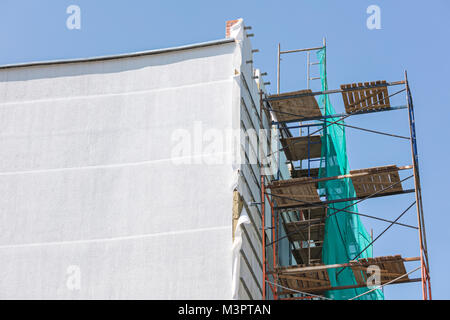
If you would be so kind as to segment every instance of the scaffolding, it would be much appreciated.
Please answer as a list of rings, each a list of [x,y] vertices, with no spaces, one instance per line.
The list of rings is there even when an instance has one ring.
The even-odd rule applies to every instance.
[[[275,299],[329,299],[327,292],[360,288],[350,299],[364,299],[386,285],[421,281],[423,300],[431,299],[431,287],[420,179],[413,102],[406,71],[403,80],[393,82],[381,81],[345,84],[334,90],[329,90],[326,79],[326,45],[325,38],[321,47],[282,51],[278,44],[277,75],[277,94],[267,95],[261,91],[260,108],[272,114],[273,123],[281,134],[280,140],[281,148],[271,153],[284,152],[290,167],[291,179],[281,181],[278,167],[278,180],[270,181],[261,173],[262,250],[263,262],[263,299],[267,299],[267,287]],[[337,155],[328,153],[336,148],[338,157],[340,151],[327,136],[335,128],[347,127],[410,141],[412,164],[404,166],[391,165],[353,170],[344,170],[338,174],[329,167],[330,158]],[[388,226],[381,234],[360,245],[359,250],[344,262],[327,264],[324,253],[327,234],[338,215],[361,216],[386,222]],[[373,243],[394,225],[418,230],[419,257],[405,258],[400,255],[374,257],[370,255]],[[347,125],[343,120],[349,117],[406,109],[409,123],[409,137]],[[293,92],[280,93],[281,54],[307,53],[307,89]],[[359,213],[355,204],[374,198],[399,195],[400,194],[414,194],[414,202],[393,221],[370,215]],[[278,245],[283,238],[288,240],[297,265],[279,266]],[[346,113],[336,113],[326,105],[330,94],[341,94]],[[416,207],[418,226],[413,226],[397,222],[412,207]],[[336,182],[352,191],[345,197],[336,197],[328,186]],[[391,106],[390,98],[401,93],[406,93],[406,106]],[[322,90],[313,92],[310,88],[310,80],[321,80]],[[322,67],[320,77],[311,77],[310,69],[314,64]],[[287,222],[280,218],[283,212],[289,212],[297,217],[296,221]],[[271,214],[271,228],[266,228],[266,209],[268,202]],[[420,266],[407,273],[405,262],[418,262]],[[311,52],[321,53],[322,61],[311,62]],[[414,188],[404,189],[402,183],[413,178]],[[350,283],[335,282],[344,271]],[[404,170],[413,172],[403,180],[398,173]],[[389,87],[402,86],[401,90],[389,94]],[[270,267],[266,250],[272,250],[272,264]],[[378,281],[374,284],[372,276],[376,269],[379,273]],[[420,278],[410,278],[411,274],[419,270],[421,274]],[[315,96],[321,96],[323,102],[320,107]],[[298,129],[299,135],[293,137],[291,129]],[[280,236],[280,225],[284,228],[285,236]],[[302,135],[302,129],[307,133]]]

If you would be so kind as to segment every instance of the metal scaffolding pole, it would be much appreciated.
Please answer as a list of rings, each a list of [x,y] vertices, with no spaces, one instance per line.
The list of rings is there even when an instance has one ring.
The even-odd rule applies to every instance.
[[[418,164],[418,157],[416,136],[415,127],[414,111],[412,101],[410,90],[407,77],[407,73],[405,70],[405,85],[407,93],[406,95],[407,100],[408,114],[410,130],[411,154],[413,162],[413,168],[415,192],[416,203],[419,232],[420,251],[422,284],[422,291],[423,299],[426,300],[431,299],[431,286],[429,276],[429,268],[427,251],[426,246],[426,237],[422,201],[420,180]]]
[[[259,154],[261,166],[260,167],[260,173],[261,205],[261,214],[262,244],[262,269],[263,273],[262,286],[262,300],[266,300],[266,256],[265,239],[266,235],[265,228],[265,182],[262,165],[263,161],[263,152],[261,143],[260,141],[259,148]],[[261,89],[260,91],[260,113],[262,118],[263,106],[263,94]]]

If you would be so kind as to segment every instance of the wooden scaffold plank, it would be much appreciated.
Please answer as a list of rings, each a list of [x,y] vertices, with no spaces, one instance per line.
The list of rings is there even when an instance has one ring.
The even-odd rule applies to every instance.
[[[309,240],[316,241],[323,241],[324,235],[325,223],[320,219],[310,219],[312,220],[307,220],[291,222],[285,224],[289,239],[292,241],[305,241]],[[308,224],[310,227],[310,238],[307,237],[308,231]]]
[[[284,93],[282,94],[272,95],[268,98],[278,97],[283,99],[278,99],[270,102],[273,112],[278,122],[287,122],[296,120],[302,118],[319,117],[323,116],[320,110],[316,100],[313,95],[294,98],[290,98],[289,96],[298,94],[313,93],[310,89],[293,92]],[[283,97],[287,97],[284,100]]]
[[[390,108],[390,103],[388,90],[386,81],[381,81],[346,84],[341,85],[343,100],[346,111],[349,114],[357,112],[375,110]],[[374,88],[361,88],[362,86],[378,85]]]
[[[411,261],[419,261],[420,257],[410,258],[403,258],[399,255],[387,256],[382,257],[361,259],[344,264],[325,265],[321,264],[302,265],[282,267],[277,268],[275,272],[280,279],[297,279],[297,282],[290,281],[285,281],[285,286],[291,289],[309,293],[321,293],[330,290],[336,290],[361,287],[368,287],[367,279],[371,275],[367,273],[367,267],[372,266],[379,266],[381,273],[381,284],[387,283],[407,273],[404,262]],[[329,279],[327,269],[343,268],[344,267],[350,267],[354,273],[357,283],[336,287],[332,287]],[[411,279],[406,276],[393,283],[403,283],[415,281],[417,279]],[[279,293],[282,294],[288,294],[293,292],[286,290]]]
[[[351,170],[349,174],[353,175],[351,179],[353,183],[355,191],[358,197],[364,197],[374,193],[381,191],[379,194],[388,193],[399,192],[404,191],[400,182],[399,169],[396,165],[390,165],[388,166],[377,167],[355,170]],[[394,184],[396,184],[389,188],[387,188]],[[366,173],[363,175],[359,174]],[[386,189],[383,191],[380,190]]]
[[[274,200],[277,204],[278,209],[284,206],[288,206],[297,205],[304,203],[316,202],[320,202],[320,200],[313,178],[298,178],[286,180],[275,181],[267,186],[267,188],[271,189],[271,194]]]
[[[292,178],[309,177],[318,178],[319,174],[319,168],[312,168],[308,169],[291,169],[290,172]]]
[[[284,151],[287,159],[291,161],[304,160],[309,158],[312,159],[321,157],[321,148],[322,150],[321,135],[315,135],[313,136],[305,136],[285,138],[280,139]]]

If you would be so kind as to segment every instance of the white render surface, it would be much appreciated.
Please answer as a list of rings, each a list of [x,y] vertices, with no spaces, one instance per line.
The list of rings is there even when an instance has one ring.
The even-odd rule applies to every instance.
[[[230,129],[239,110],[236,85],[236,42],[173,52],[99,61],[79,62],[0,69],[0,229],[0,299],[230,299],[232,295],[232,227],[231,218],[233,190],[230,186],[235,171],[230,163],[206,165],[202,163],[182,164],[173,162],[173,132],[182,128],[194,134],[195,123],[201,123],[203,128]],[[194,155],[200,156],[204,151],[193,148]]]

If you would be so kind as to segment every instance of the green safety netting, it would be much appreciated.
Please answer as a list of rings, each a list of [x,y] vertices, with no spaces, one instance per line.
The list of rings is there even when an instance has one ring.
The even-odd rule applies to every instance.
[[[325,229],[325,236],[322,257],[324,264],[335,264],[346,263],[355,258],[371,241],[370,236],[364,227],[358,215],[340,211],[335,213],[339,208],[358,213],[357,205],[352,201],[329,204]],[[346,149],[345,127],[338,124],[345,122],[336,118],[329,118],[326,122],[338,122],[325,128],[322,137],[322,158],[319,173],[319,177],[335,176],[349,173],[349,167]],[[326,194],[328,200],[357,197],[351,179],[345,179],[326,181],[318,184],[322,194]],[[338,286],[357,285],[352,269],[348,268],[328,269],[331,286]],[[351,289],[327,291],[327,297],[334,299],[350,299],[369,290],[365,288],[353,288]],[[319,61],[322,90],[328,90],[326,68],[326,47],[316,53]],[[324,115],[332,115],[336,113],[330,102],[328,95],[321,95],[319,99],[319,104]],[[383,293],[378,289],[359,298],[366,300],[384,299]],[[357,258],[372,257],[372,247],[370,247]]]

